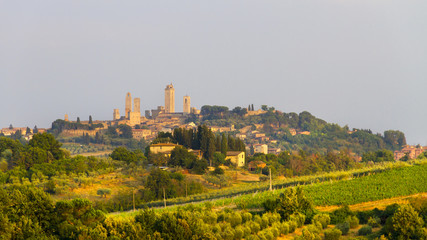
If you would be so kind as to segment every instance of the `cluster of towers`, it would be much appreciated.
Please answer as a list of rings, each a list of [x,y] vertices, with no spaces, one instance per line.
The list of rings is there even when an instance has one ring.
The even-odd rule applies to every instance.
[[[175,113],[175,90],[172,84],[168,84],[165,89],[165,107],[160,106],[155,110],[151,110],[151,114],[149,110],[145,111],[146,113],[146,117],[151,117],[155,118],[160,115],[183,114],[183,115],[193,113],[197,113],[197,109],[191,107],[191,100],[189,96],[184,96],[183,101],[183,113]],[[141,115],[140,102],[140,98],[133,98],[133,110],[132,107],[132,98],[129,92],[126,94],[125,105],[125,114],[124,119],[129,120],[131,123],[135,123],[140,122]],[[118,120],[123,119],[120,115],[119,109],[114,109],[113,118],[114,120]]]
[[[175,90],[172,84],[168,85],[167,85],[165,89],[165,113],[175,113]],[[190,114],[191,112],[191,101],[189,96],[187,94],[183,99],[183,113]]]
[[[133,120],[136,121],[140,121],[141,112],[140,109],[140,98],[134,98],[133,105],[133,111],[132,108],[132,98],[130,93],[129,92],[126,94],[125,105],[125,119]],[[114,109],[113,118],[113,120],[119,120],[121,117],[119,111],[119,109]]]

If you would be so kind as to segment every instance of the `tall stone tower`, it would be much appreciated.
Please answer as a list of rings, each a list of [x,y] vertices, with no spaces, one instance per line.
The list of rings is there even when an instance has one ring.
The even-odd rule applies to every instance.
[[[165,91],[165,113],[174,113],[175,111],[175,91],[173,87],[172,82],[171,84],[166,86]]]
[[[184,96],[183,101],[183,112],[189,114],[191,113],[191,103],[190,96]]]
[[[119,109],[114,109],[113,118],[113,120],[119,120],[120,118],[120,116]]]
[[[136,112],[140,113],[140,98],[134,98],[134,107],[133,111]]]
[[[128,118],[129,116],[129,114],[132,110],[132,101],[131,94],[129,92],[126,94],[125,107],[125,117]]]

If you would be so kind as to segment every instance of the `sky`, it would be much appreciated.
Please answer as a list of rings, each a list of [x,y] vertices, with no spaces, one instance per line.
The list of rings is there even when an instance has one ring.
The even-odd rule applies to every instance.
[[[98,120],[111,120],[116,107],[124,114],[126,92],[140,98],[142,111],[164,105],[164,89],[167,84],[174,83],[177,111],[182,111],[183,96],[189,94],[193,106],[199,108],[204,105],[223,105],[231,108],[253,104],[257,108],[264,104],[285,112],[298,112],[307,111],[324,120],[353,128],[369,129],[380,133],[389,129],[404,131],[408,143],[427,145],[427,0],[398,1],[394,0],[232,0],[198,1],[86,0],[61,1],[55,0],[0,0],[0,127],[17,126],[50,127],[51,122],[68,114],[70,119],[88,120],[89,115]]]

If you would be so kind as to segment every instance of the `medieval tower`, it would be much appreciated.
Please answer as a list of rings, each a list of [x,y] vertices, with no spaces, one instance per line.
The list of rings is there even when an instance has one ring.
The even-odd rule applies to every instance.
[[[134,106],[133,112],[137,112],[140,113],[140,98],[134,98],[134,104],[133,108]]]
[[[113,118],[113,120],[119,120],[120,118],[120,116],[119,109],[114,109]]]
[[[187,114],[190,114],[191,112],[191,101],[189,96],[187,95],[188,96],[184,96],[183,101],[183,112]]]
[[[125,117],[128,118],[129,116],[129,114],[132,110],[132,101],[131,94],[129,92],[126,94],[125,107]]]
[[[174,113],[175,111],[175,91],[172,84],[168,85],[167,85],[165,89],[165,113]]]

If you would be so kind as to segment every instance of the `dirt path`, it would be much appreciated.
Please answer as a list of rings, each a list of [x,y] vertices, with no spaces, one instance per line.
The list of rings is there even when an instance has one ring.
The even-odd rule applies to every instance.
[[[420,193],[416,194],[413,194],[413,195],[397,197],[375,201],[360,203],[352,205],[348,205],[352,211],[362,211],[371,210],[375,208],[381,209],[385,209],[385,207],[394,203],[403,204],[408,203],[411,198],[418,197],[427,197],[427,193]],[[317,206],[316,209],[323,212],[331,212],[339,208],[341,206]]]

